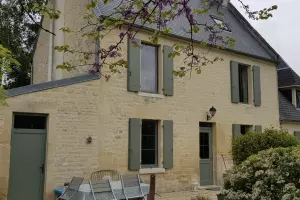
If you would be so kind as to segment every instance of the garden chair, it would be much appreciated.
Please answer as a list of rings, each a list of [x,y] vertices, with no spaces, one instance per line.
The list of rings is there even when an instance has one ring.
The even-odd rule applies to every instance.
[[[104,198],[104,197],[99,194],[103,193],[101,194],[105,195],[105,199],[113,200],[117,200],[115,196],[114,191],[112,189],[111,184],[109,179],[104,179],[106,180],[93,180],[89,181],[92,193],[94,200],[100,200]]]
[[[143,193],[140,182],[140,178],[138,174],[131,174],[129,175],[121,175],[122,188],[123,188],[124,195],[126,199],[126,200],[134,198],[142,198],[145,200],[146,200],[145,196],[147,196]]]
[[[79,177],[73,177],[69,185],[62,195],[61,196],[57,198],[57,200],[60,199],[67,200],[71,199],[78,190],[80,186],[84,179],[85,178]]]
[[[120,176],[118,172],[119,171],[113,170],[102,170],[94,172],[91,175],[91,180],[102,180],[108,177],[110,177],[110,181],[118,181],[120,180]]]

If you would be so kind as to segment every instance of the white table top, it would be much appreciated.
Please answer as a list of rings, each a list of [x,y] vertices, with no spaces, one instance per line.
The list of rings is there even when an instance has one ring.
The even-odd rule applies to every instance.
[[[113,190],[122,189],[122,186],[121,181],[112,181],[111,184]],[[80,185],[79,191],[84,192],[91,192],[91,189],[89,184],[81,184],[81,187]],[[141,183],[141,187],[145,186],[149,186],[149,184]]]

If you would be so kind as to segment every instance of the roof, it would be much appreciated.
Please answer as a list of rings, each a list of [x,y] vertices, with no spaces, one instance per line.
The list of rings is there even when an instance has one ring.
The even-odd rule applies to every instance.
[[[206,23],[210,26],[214,26],[215,23],[211,17],[211,16],[215,16],[222,19],[226,23],[227,23],[231,30],[231,32],[224,31],[219,34],[226,38],[227,36],[235,38],[236,42],[233,48],[228,47],[228,49],[236,52],[246,54],[258,58],[273,61],[278,60],[272,49],[268,44],[247,21],[235,8],[230,2],[228,8],[222,7],[213,6],[209,11],[209,13],[195,16],[197,21]],[[179,37],[183,39],[189,39],[190,35],[183,30],[188,30],[189,23],[185,17],[181,16],[175,20],[171,21],[167,26],[172,29],[172,36]],[[98,4],[95,9],[96,16],[106,16],[111,15],[116,7],[120,4],[121,0],[115,0],[108,3],[104,5],[103,1],[98,1]],[[206,41],[208,44],[209,33],[203,30],[198,34],[194,35],[195,41]],[[189,3],[192,8],[203,7],[200,0],[190,0]],[[151,29],[157,28],[153,25],[145,25],[146,28]],[[225,16],[219,16],[218,12],[222,12]],[[136,25],[139,25],[138,21]]]
[[[299,110],[282,94],[279,90],[279,107],[280,121],[296,122],[300,122],[300,110]]]
[[[296,72],[293,69],[289,67],[284,67],[286,68],[281,68],[277,70],[278,80],[278,86],[279,88],[293,86],[300,86],[300,78]]]
[[[93,75],[94,74],[86,74],[88,75],[83,75],[70,78],[63,79],[59,80],[52,81],[29,85],[12,89],[8,90],[8,91],[7,95],[10,97],[17,96],[30,93],[41,91],[54,88],[61,87],[74,84],[95,80],[99,79],[101,77],[97,74]]]

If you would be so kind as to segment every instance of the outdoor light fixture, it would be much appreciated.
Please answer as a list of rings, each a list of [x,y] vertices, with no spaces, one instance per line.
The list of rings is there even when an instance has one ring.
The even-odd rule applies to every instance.
[[[209,113],[207,113],[207,121],[208,121],[214,117],[216,113],[217,110],[215,110],[217,109],[212,106],[209,110]]]

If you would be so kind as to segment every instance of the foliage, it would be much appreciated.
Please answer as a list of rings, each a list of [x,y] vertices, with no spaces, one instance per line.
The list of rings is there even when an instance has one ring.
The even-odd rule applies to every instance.
[[[156,44],[161,36],[170,34],[173,30],[168,25],[178,18],[184,18],[188,26],[182,30],[189,35],[189,41],[185,45],[174,43],[174,52],[168,56],[173,57],[184,55],[184,66],[174,70],[174,76],[184,77],[187,72],[195,71],[199,75],[201,72],[201,68],[223,60],[219,57],[210,58],[207,55],[212,47],[223,48],[233,47],[235,44],[235,39],[231,37],[226,37],[222,36],[223,26],[219,24],[209,25],[205,22],[198,20],[200,15],[207,14],[210,9],[217,7],[219,16],[224,16],[221,11],[222,1],[218,0],[201,0],[201,6],[195,8],[186,0],[164,0],[160,1],[154,0],[137,0],[133,1],[129,0],[99,0],[103,4],[112,4],[115,9],[105,17],[95,15],[94,10],[98,3],[98,0],[91,0],[86,5],[86,14],[82,17],[87,23],[78,30],[73,30],[67,26],[60,29],[67,34],[73,33],[80,34],[82,38],[94,40],[94,41],[101,40],[110,35],[112,30],[119,30],[119,40],[107,47],[99,47],[99,51],[84,51],[70,47],[67,43],[55,47],[56,51],[77,55],[73,57],[80,58],[76,61],[65,61],[56,67],[60,69],[73,70],[81,66],[90,66],[92,73],[98,73],[108,79],[112,74],[121,73],[120,69],[127,67],[127,61],[122,59],[122,45],[128,38],[135,44],[135,37],[140,30],[145,27],[156,27],[149,38],[151,43]],[[271,11],[278,9],[276,5],[269,8],[265,8],[259,11],[251,11],[247,5],[240,1],[251,19],[260,19],[264,20],[272,17]],[[60,12],[44,6],[33,5],[36,11],[43,11],[42,14],[48,16],[53,19],[59,18]],[[209,46],[209,51],[199,52],[195,50],[196,36],[200,34],[209,35],[200,44]],[[91,62],[92,55],[96,55],[100,57],[100,63]],[[104,74],[100,69],[106,66],[109,70],[108,74]],[[139,23],[139,27],[134,26]]]
[[[173,57],[184,55],[184,66],[174,70],[174,76],[184,77],[186,73],[194,71],[198,74],[202,73],[200,68],[224,60],[219,57],[208,57],[211,47],[224,48],[233,47],[235,44],[235,39],[231,37],[225,37],[221,35],[224,26],[219,24],[209,25],[204,21],[200,21],[198,16],[205,14],[211,9],[217,7],[219,16],[223,15],[220,8],[222,1],[218,0],[199,0],[202,5],[194,9],[188,0],[105,0],[99,0],[103,4],[118,4],[109,16],[104,17],[95,15],[94,10],[98,3],[98,0],[91,0],[85,5],[86,13],[82,18],[86,23],[78,30],[73,30],[67,26],[60,29],[67,35],[74,33],[81,35],[81,40],[92,40],[96,43],[109,35],[112,30],[119,30],[119,40],[107,47],[101,47],[96,51],[83,51],[80,49],[73,49],[67,44],[55,47],[55,50],[65,53],[72,54],[80,54],[73,57],[78,60],[65,61],[56,67],[60,69],[72,70],[82,66],[90,66],[91,73],[98,73],[108,79],[112,74],[121,73],[121,69],[127,67],[127,61],[122,59],[123,43],[129,38],[134,44],[134,39],[138,32],[145,27],[155,27],[152,32],[150,40],[153,44],[157,44],[160,37],[172,33],[169,24],[180,18],[185,19],[187,27],[182,30],[189,35],[189,40],[185,45],[179,44],[174,44],[174,52],[168,56]],[[2,71],[0,73],[7,73],[9,81],[8,88],[29,84],[29,77],[35,40],[38,28],[51,34],[56,35],[40,23],[41,16],[56,20],[60,18],[61,12],[52,8],[47,5],[48,0],[18,0],[0,1],[0,43],[12,52],[14,58],[18,60],[21,65],[17,65],[13,62],[10,63],[10,70]],[[246,5],[240,0],[250,19],[260,19],[264,20],[272,17],[271,12],[277,9],[277,5],[269,8],[265,8],[259,11],[251,11],[248,5]],[[195,36],[199,36],[199,34],[209,35],[200,44],[210,47],[203,52],[196,51],[194,47],[196,43]],[[91,58],[96,55],[100,58],[100,62],[91,61]],[[103,74],[101,70],[104,66],[109,69],[107,74]],[[225,23],[230,24],[227,20]],[[140,25],[138,28],[136,24]]]
[[[18,87],[30,84],[30,79],[31,63],[33,55],[34,45],[36,40],[38,28],[39,26],[28,17],[27,18],[27,13],[21,5],[29,2],[26,0],[12,0],[8,1],[0,1],[0,16],[1,20],[0,25],[0,42],[5,48],[9,49],[14,58],[20,63],[17,66],[13,61],[8,65],[10,69],[2,69],[1,73],[5,73],[8,80],[10,80],[3,86],[7,89],[11,88]],[[32,9],[28,12],[34,17],[38,17],[33,9],[33,5],[28,4],[27,7]]]
[[[265,129],[263,133],[257,132],[250,132],[242,136],[237,137],[232,143],[232,156],[233,160],[236,165],[240,164],[250,156],[254,154],[256,154],[260,151],[265,150],[270,148],[285,147],[298,146],[299,142],[296,137],[290,134],[285,130],[281,129],[267,128],[269,129]]]
[[[241,164],[239,165],[235,165],[232,169],[227,171],[223,176],[224,180],[224,187],[221,193],[225,198],[227,200],[259,200],[263,199],[268,200],[295,200],[300,198],[300,147],[294,147],[271,149],[259,152],[257,155],[253,155]]]
[[[195,197],[190,198],[192,199],[190,200],[213,200],[209,197],[203,196],[199,196],[199,195]]]
[[[17,66],[19,66],[20,65],[18,61],[14,58],[13,57],[11,53],[8,49],[4,47],[0,44],[0,81],[4,71],[10,72],[11,70],[10,65],[13,64]],[[6,93],[1,84],[0,87],[0,105],[6,105]]]

